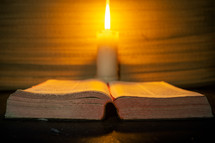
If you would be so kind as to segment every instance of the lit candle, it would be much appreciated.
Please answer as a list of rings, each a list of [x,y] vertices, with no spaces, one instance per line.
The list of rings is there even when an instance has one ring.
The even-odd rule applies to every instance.
[[[106,1],[105,21],[105,30],[104,30],[97,35],[98,42],[97,61],[97,78],[98,78],[107,82],[117,80],[118,78],[118,64],[117,51],[118,33],[110,30],[110,13],[109,0]]]

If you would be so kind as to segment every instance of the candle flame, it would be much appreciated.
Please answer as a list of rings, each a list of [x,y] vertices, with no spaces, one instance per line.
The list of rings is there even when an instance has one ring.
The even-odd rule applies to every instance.
[[[106,0],[106,5],[105,18],[105,29],[110,29],[110,11],[109,0]]]

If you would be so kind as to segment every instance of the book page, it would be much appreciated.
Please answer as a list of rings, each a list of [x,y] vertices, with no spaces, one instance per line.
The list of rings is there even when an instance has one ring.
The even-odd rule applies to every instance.
[[[24,90],[24,91],[36,93],[47,94],[69,94],[74,93],[91,91],[96,92],[100,92],[104,93],[110,97],[109,90],[106,83],[99,80],[94,79],[90,79],[88,80],[48,80],[42,83],[32,87]]]
[[[199,93],[186,90],[173,86],[165,82],[111,82],[110,85],[110,89],[111,93],[114,98],[125,97],[139,97],[158,98],[169,98],[176,97],[195,96],[203,96],[203,95]]]

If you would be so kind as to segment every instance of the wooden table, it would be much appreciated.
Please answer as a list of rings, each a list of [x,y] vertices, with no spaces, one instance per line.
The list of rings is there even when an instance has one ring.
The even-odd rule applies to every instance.
[[[150,120],[128,121],[122,121],[117,118],[117,116],[113,115],[105,120],[101,121],[90,121],[56,120],[43,121],[39,120],[29,120],[19,119],[9,120],[4,118],[4,115],[6,107],[6,101],[9,96],[13,91],[1,91],[0,96],[0,136],[2,141],[9,142],[15,141],[17,142],[21,141],[36,142],[40,143],[43,142],[90,142],[94,143],[99,142],[108,142],[106,143],[118,142],[169,142],[173,143],[178,142],[215,142],[215,135],[214,131],[215,123],[215,118],[209,118],[172,120]],[[191,90],[197,91],[206,95],[211,105],[214,113],[215,105],[215,86],[209,86]]]

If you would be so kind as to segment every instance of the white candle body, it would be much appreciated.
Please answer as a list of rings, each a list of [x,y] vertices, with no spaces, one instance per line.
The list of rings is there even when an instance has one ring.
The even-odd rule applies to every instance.
[[[103,80],[107,82],[109,81],[113,81],[118,79],[118,64],[117,53],[117,49],[116,47],[104,46],[100,46],[99,48],[98,46],[97,61],[97,76],[98,78]]]
[[[98,37],[99,42],[97,54],[97,78],[98,78],[106,82],[118,80],[118,64],[117,51],[117,47],[118,33],[115,32],[115,33],[108,30],[106,30],[99,34]]]

